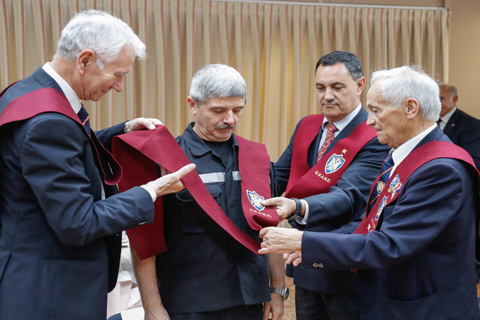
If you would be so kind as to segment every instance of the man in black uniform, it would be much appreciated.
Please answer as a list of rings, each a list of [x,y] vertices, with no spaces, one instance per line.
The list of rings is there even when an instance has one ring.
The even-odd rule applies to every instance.
[[[283,300],[286,296],[283,260],[280,255],[270,255],[265,258],[257,255],[239,243],[216,223],[198,204],[188,190],[163,198],[165,239],[168,249],[165,253],[140,261],[134,252],[134,264],[145,311],[145,319],[262,319],[264,313],[267,318],[271,312],[271,319],[281,319],[283,315]],[[225,213],[242,232],[259,241],[258,231],[251,229],[245,218],[241,200],[241,182],[249,173],[239,171],[239,143],[233,132],[242,115],[247,96],[246,84],[241,75],[233,68],[219,64],[204,66],[192,79],[188,104],[195,119],[176,140],[192,163],[196,163],[196,169],[211,195]],[[269,181],[275,181],[272,175]]]

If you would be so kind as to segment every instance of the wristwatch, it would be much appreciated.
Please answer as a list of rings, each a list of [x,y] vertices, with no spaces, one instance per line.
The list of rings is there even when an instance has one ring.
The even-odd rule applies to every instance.
[[[270,287],[270,292],[273,293],[280,295],[284,301],[285,300],[288,299],[289,295],[289,289],[286,287],[280,288]]]
[[[285,218],[288,220],[292,220],[290,219],[295,218],[301,216],[302,205],[301,201],[297,198],[289,198],[294,201],[295,201],[296,206],[296,210]]]

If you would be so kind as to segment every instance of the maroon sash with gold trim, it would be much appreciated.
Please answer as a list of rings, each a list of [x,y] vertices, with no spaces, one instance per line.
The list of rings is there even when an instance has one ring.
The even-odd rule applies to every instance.
[[[90,137],[85,129],[77,114],[75,113],[65,95],[53,88],[47,87],[30,92],[21,96],[11,101],[0,115],[0,127],[8,123],[25,120],[29,119],[39,114],[47,112],[54,112],[62,114],[70,118],[81,126],[92,143],[92,149],[96,156],[96,162],[100,172],[103,181],[108,185],[116,185],[120,180],[122,176],[122,171],[120,166],[108,150],[105,149],[92,130]],[[105,161],[107,161],[109,166],[108,168],[103,168],[100,158],[100,153]],[[105,172],[112,171],[112,177],[108,178]],[[12,84],[0,94],[0,98],[6,91]]]
[[[357,126],[349,136],[338,141],[332,149],[327,153],[310,169],[307,162],[308,154],[308,148],[317,136],[323,121],[324,116],[320,114],[306,117],[301,123],[297,131],[294,142],[292,154],[291,170],[288,184],[286,190],[285,197],[291,197],[304,198],[315,194],[328,193],[331,187],[335,186],[358,152],[372,139],[376,137],[376,133],[373,127],[367,126],[365,121]]]
[[[377,229],[378,222],[380,219],[384,208],[397,199],[404,184],[413,172],[426,163],[437,158],[449,158],[461,160],[475,167],[473,160],[469,154],[463,149],[451,143],[440,141],[432,141],[421,146],[413,150],[398,166],[384,187],[370,213],[366,212],[360,224],[354,233],[357,234],[367,234]],[[380,177],[378,176],[372,186],[370,194],[371,195]],[[477,218],[479,212],[477,210]]]
[[[120,191],[141,185],[158,178],[156,163],[173,172],[190,163],[190,161],[168,130],[163,126],[158,126],[155,131],[137,131],[113,138],[112,146],[113,151],[125,170],[122,180],[119,185]],[[278,215],[273,207],[264,207],[259,202],[265,198],[270,198],[269,172],[270,162],[268,154],[264,145],[246,140],[237,136],[237,140],[239,147],[239,169],[242,179],[242,207],[248,223],[252,229],[259,230],[264,227],[277,225],[279,221]],[[243,245],[255,253],[260,249],[259,243],[239,229],[227,216],[219,206],[208,191],[197,172],[193,171],[182,178],[182,182],[205,212],[222,228]],[[136,251],[141,260],[158,254],[167,251],[163,229],[163,207],[160,197],[155,203],[155,217],[153,223],[135,228],[127,231],[132,246]]]

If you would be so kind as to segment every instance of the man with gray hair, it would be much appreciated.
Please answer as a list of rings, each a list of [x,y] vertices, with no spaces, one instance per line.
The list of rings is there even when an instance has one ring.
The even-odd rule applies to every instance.
[[[132,251],[135,271],[145,311],[145,319],[202,320],[231,319],[281,319],[283,314],[283,297],[279,294],[284,288],[284,267],[281,255],[259,256],[235,240],[232,234],[217,224],[212,215],[213,206],[202,207],[193,190],[184,190],[175,194],[163,197],[163,228],[167,251],[140,261],[136,251]],[[195,164],[201,180],[208,190],[206,197],[213,197],[214,206],[218,205],[237,228],[259,246],[258,230],[253,229],[248,214],[252,212],[261,215],[265,214],[264,208],[257,203],[262,199],[274,196],[275,188],[269,186],[269,181],[275,181],[268,155],[264,146],[235,135],[234,130],[239,123],[247,100],[247,88],[243,77],[234,69],[226,65],[214,64],[203,67],[193,77],[187,102],[195,119],[176,140],[188,159]],[[258,177],[265,182],[268,194],[255,195],[259,184],[245,191],[243,187]],[[248,194],[249,201],[257,208],[246,208],[244,200]],[[259,146],[263,146],[259,152],[251,152]],[[261,173],[256,171],[260,166],[266,169]]]
[[[474,268],[475,244],[478,228],[479,175],[473,166],[473,161],[466,151],[453,144],[436,124],[440,110],[439,90],[436,82],[423,72],[407,66],[399,68],[374,72],[366,103],[370,111],[367,124],[375,128],[379,141],[392,147],[393,151],[387,158],[371,190],[370,199],[376,201],[370,211],[368,208],[354,234],[330,233],[316,233],[280,228],[265,228],[259,233],[263,240],[261,253],[286,253],[287,263],[302,264],[304,268],[316,268],[350,270],[358,272],[361,288],[362,303],[360,307],[361,319],[375,320],[418,319],[426,320],[447,319],[480,319],[480,311],[477,305]]]
[[[154,220],[154,202],[157,197],[184,189],[181,178],[195,168],[193,164],[183,168],[177,172],[119,194],[115,187],[123,173],[109,151],[113,137],[128,131],[154,128],[160,120],[139,118],[94,133],[90,128],[88,113],[83,107],[79,99],[97,101],[111,89],[122,91],[124,77],[131,69],[136,57],[145,58],[145,46],[124,22],[104,12],[92,10],[76,14],[63,30],[53,62],[41,66],[30,76],[10,86],[0,96],[0,320],[33,319],[61,319],[78,320],[106,318],[107,293],[115,286],[121,247],[120,232]]]

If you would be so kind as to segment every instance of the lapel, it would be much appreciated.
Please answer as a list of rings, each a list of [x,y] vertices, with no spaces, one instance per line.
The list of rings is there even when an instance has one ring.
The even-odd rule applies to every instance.
[[[444,137],[444,133],[438,126],[433,130],[426,136],[417,144],[414,149],[415,149],[427,143],[432,141],[436,141],[440,140],[442,141],[446,141],[450,142],[450,141],[445,135]]]
[[[444,129],[444,132],[447,136],[452,137],[455,133],[457,125],[457,123],[460,117],[460,111],[457,107],[457,109],[451,117],[447,123]]]

